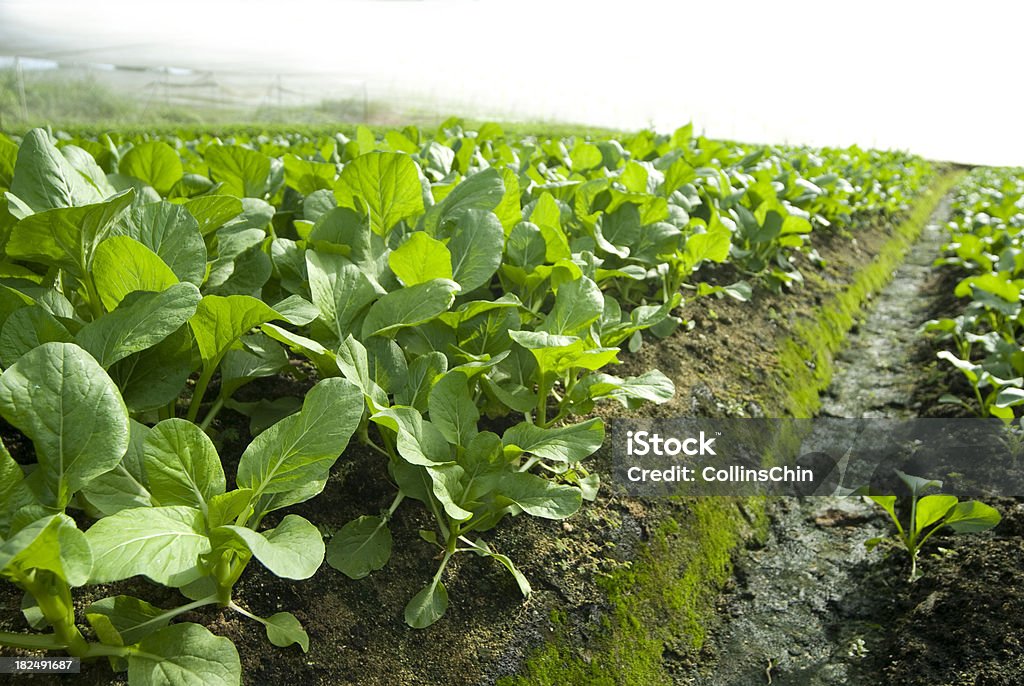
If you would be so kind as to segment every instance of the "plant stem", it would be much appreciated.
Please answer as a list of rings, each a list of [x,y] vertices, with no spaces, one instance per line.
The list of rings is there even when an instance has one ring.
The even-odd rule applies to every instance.
[[[222,396],[218,396],[208,412],[199,426],[205,432],[215,418],[224,405],[224,399]]]

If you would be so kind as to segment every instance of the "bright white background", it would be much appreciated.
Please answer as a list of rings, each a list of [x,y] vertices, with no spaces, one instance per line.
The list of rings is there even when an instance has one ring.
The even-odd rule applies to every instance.
[[[638,0],[617,3],[495,0],[359,0],[324,2],[313,0],[175,0],[171,2],[51,0],[0,0],[0,54],[127,65],[160,66],[365,80],[373,93],[401,97],[402,93],[509,118],[546,118],[630,128],[652,125],[668,131],[692,119],[707,135],[753,141],[859,145],[908,149],[931,158],[990,164],[1024,165],[1024,87],[1024,5],[1009,2],[807,1],[751,2],[702,0],[667,3]]]

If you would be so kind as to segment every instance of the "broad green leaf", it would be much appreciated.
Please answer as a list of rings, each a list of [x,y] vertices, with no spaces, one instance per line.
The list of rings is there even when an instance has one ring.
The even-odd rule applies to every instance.
[[[500,171],[505,191],[501,201],[492,211],[499,219],[506,235],[522,220],[522,212],[520,202],[520,185],[516,173],[506,167],[501,167]]]
[[[496,168],[488,168],[466,178],[460,183],[439,203],[428,211],[424,223],[426,231],[433,236],[446,236],[447,232],[443,230],[443,225],[449,220],[466,211],[472,211],[483,214],[493,211],[504,200],[505,188],[502,175]]]
[[[237,295],[225,296],[208,295],[203,297],[189,323],[194,333],[204,367],[216,364],[227,350],[235,341],[254,327],[278,318],[277,313],[260,300],[246,295]]]
[[[285,184],[303,195],[307,196],[319,190],[330,189],[334,186],[336,172],[335,165],[303,159],[293,154],[285,154],[282,159],[284,168]]]
[[[685,239],[684,249],[686,264],[690,266],[690,270],[697,268],[703,261],[722,262],[727,259],[731,244],[731,235],[728,229],[719,222],[714,222],[707,232],[691,235]]]
[[[534,224],[527,222],[520,222],[511,230],[506,243],[506,256],[508,264],[522,268],[527,273],[533,272],[539,265],[544,264],[546,257],[546,244],[539,228]]]
[[[266,155],[251,149],[236,145],[213,145],[206,148],[204,156],[213,179],[222,183],[221,192],[241,198],[262,198],[266,192],[271,169],[270,160]]]
[[[957,297],[970,297],[974,290],[985,291],[994,295],[1009,303],[1020,303],[1021,288],[1011,281],[993,274],[984,274],[963,279],[955,288],[954,293]]]
[[[556,295],[554,306],[539,330],[558,335],[575,335],[587,328],[600,317],[604,309],[604,297],[596,284],[585,276],[577,280],[562,284]]]
[[[582,504],[580,489],[570,486],[557,484],[538,476],[524,472],[512,472],[502,476],[498,488],[501,495],[512,501],[524,511],[531,515],[549,519],[564,519],[575,513]]]
[[[924,529],[941,520],[957,504],[957,500],[956,496],[950,495],[929,495],[918,499],[916,506],[916,530],[920,532]]]
[[[129,236],[112,236],[100,243],[95,252],[93,263],[93,278],[103,306],[108,311],[114,310],[128,294],[136,291],[161,292],[179,282],[178,278],[166,263],[153,251]]]
[[[264,620],[268,640],[274,645],[280,647],[287,647],[293,644],[298,644],[305,653],[309,651],[309,637],[299,621],[294,615],[288,612],[278,612]]]
[[[580,423],[558,428],[542,428],[527,422],[520,423],[505,432],[502,439],[506,449],[510,448],[542,458],[561,462],[574,463],[594,453],[603,443],[605,434],[603,422],[596,418]]]
[[[426,232],[414,232],[403,244],[389,254],[388,261],[392,270],[405,286],[410,286],[436,279],[452,279],[454,256],[442,242],[430,237]]]
[[[137,575],[144,575],[156,582],[171,587],[182,587],[204,575],[198,567],[199,556],[208,553],[211,549],[202,512],[194,508],[183,506],[128,509],[100,519],[85,534],[93,551],[94,561],[91,577],[91,583],[104,583],[121,580]]]
[[[392,537],[385,518],[373,516],[362,516],[348,523],[335,533],[327,546],[326,555],[328,564],[353,579],[360,579],[385,566],[390,558],[392,549]]]
[[[28,132],[22,142],[18,153],[10,188],[11,193],[37,213],[53,209],[92,204],[102,200],[99,194],[60,152],[52,142],[47,132],[37,128]]]
[[[387,393],[377,384],[371,372],[368,353],[364,345],[350,335],[341,344],[338,349],[335,365],[346,379],[357,386],[368,400],[378,407],[388,407]]]
[[[423,468],[430,479],[431,490],[435,498],[440,502],[449,518],[456,521],[467,521],[473,517],[473,512],[465,509],[459,503],[463,501],[464,490],[463,483],[465,471],[461,465],[450,463]]]
[[[209,501],[206,519],[209,528],[214,528],[231,523],[250,506],[253,495],[251,489],[236,489],[212,497]]]
[[[25,573],[33,569],[50,571],[73,587],[82,586],[87,582],[92,562],[92,554],[84,535],[77,528],[73,520],[63,514],[56,514],[39,519],[23,527],[7,540],[0,543],[0,576],[9,575],[14,569]]]
[[[404,614],[406,623],[413,628],[421,629],[430,626],[443,616],[448,606],[448,596],[444,584],[439,580],[434,580],[425,588],[416,594],[406,606]]]
[[[428,405],[431,422],[437,427],[448,442],[457,445],[466,446],[477,432],[477,423],[480,417],[479,412],[469,392],[467,378],[462,374],[451,370],[440,378],[429,392]]]
[[[309,280],[309,286],[313,303],[318,309],[322,320],[340,341],[345,339],[352,331],[354,322],[366,309],[369,304],[379,297],[373,285],[362,270],[345,257],[333,254],[306,251],[306,263]]]
[[[198,289],[192,283],[178,283],[159,293],[136,292],[129,295],[109,314],[91,322],[81,329],[76,336],[76,342],[88,351],[106,368],[129,355],[145,350],[159,343],[177,330],[196,315],[201,296]]]
[[[5,366],[11,366],[24,354],[44,343],[53,342],[70,342],[74,339],[62,323],[39,305],[17,309],[6,319],[0,332],[0,361]]]
[[[14,460],[4,445],[0,441],[0,511],[11,511],[8,502],[21,484],[24,476],[21,466]],[[5,527],[0,526],[0,531],[6,533]]]
[[[599,148],[592,143],[586,142],[580,142],[575,145],[570,153],[573,171],[585,171],[591,169],[600,165],[603,160],[603,156]]]
[[[455,224],[448,246],[451,256],[452,278],[462,287],[462,292],[467,293],[479,287],[487,284],[500,265],[504,240],[504,232],[499,220],[491,211],[468,209],[459,213],[455,218]]]
[[[97,247],[109,234],[116,219],[132,203],[133,193],[128,190],[104,202],[76,207],[49,209],[23,219],[14,226],[6,247],[7,255],[13,258],[34,261],[65,269],[79,280],[85,279],[92,268],[93,256]]]
[[[203,206],[195,205],[200,199],[191,202],[185,206],[165,202],[153,203],[134,208],[123,217],[119,226],[115,227],[114,232],[132,237],[155,253],[171,270],[179,281],[188,281],[200,287],[206,276],[207,249],[199,223],[186,207],[195,207],[213,212],[223,211],[223,216],[232,217],[242,210],[237,199],[215,196],[218,201],[228,203],[222,209],[214,205]]]
[[[237,477],[239,487],[252,488],[256,496],[290,491],[298,488],[307,480],[320,478],[341,454],[362,417],[363,409],[362,393],[349,381],[339,378],[322,379],[306,395],[301,412],[283,419],[255,438],[245,450],[240,460]]]
[[[436,279],[404,288],[389,293],[375,302],[370,308],[363,322],[362,333],[363,339],[376,335],[392,336],[400,329],[425,323],[449,309],[459,289],[458,283],[444,279]]]
[[[166,196],[174,185],[182,178],[184,172],[179,155],[166,143],[159,141],[150,141],[136,145],[123,155],[118,167],[120,173],[132,176],[154,187],[161,196]]]
[[[431,352],[415,358],[409,365],[405,383],[395,394],[396,404],[410,406],[421,412],[426,412],[428,395],[436,379],[447,371],[448,364],[447,357],[441,352]]]
[[[396,406],[377,411],[371,417],[372,421],[395,432],[397,436],[396,445],[400,456],[410,464],[422,466],[433,466],[437,464],[451,461],[451,449],[444,435],[433,422],[424,420],[420,412],[410,407]]]
[[[202,236],[207,236],[243,212],[243,204],[239,198],[221,195],[196,197],[184,203],[184,208],[198,221],[198,228]]]
[[[339,207],[348,207],[359,210],[365,207],[369,214],[371,230],[384,237],[400,221],[418,216],[424,209],[420,176],[411,156],[402,153],[372,152],[360,156],[345,165],[334,187],[334,191]]]
[[[262,289],[273,273],[273,264],[269,255],[265,252],[264,247],[267,237],[264,230],[252,228],[223,228],[217,234],[218,256],[209,266],[209,273],[204,286],[204,293],[223,296],[246,295],[258,298],[262,297]]]
[[[137,598],[122,595],[102,599],[87,606],[84,611],[87,619],[96,632],[102,643],[109,645],[134,645],[149,635],[168,625],[172,617],[163,610]]]
[[[127,450],[129,433],[127,411],[115,386],[106,373],[88,353],[72,343],[47,343],[27,353],[0,376],[0,414],[32,440],[40,466],[33,475],[34,488],[43,503],[63,510],[75,493],[93,478],[114,468]]]
[[[890,516],[895,521],[899,521],[895,513],[896,496],[892,496],[868,495],[867,497],[883,508]]]
[[[325,551],[323,540],[317,528],[305,519],[297,515],[288,514],[275,529],[263,532],[257,532],[245,527],[230,525],[220,527],[211,531],[211,537],[215,543],[226,533],[242,542],[245,546],[264,566],[278,577],[301,580],[311,577],[323,562]]]
[[[182,686],[196,684],[207,686],[239,686],[241,682],[241,667],[237,651],[230,639],[213,635],[205,628],[197,624],[183,623],[168,626],[146,637],[128,657],[128,679],[133,686]]]
[[[92,480],[79,492],[78,497],[102,515],[107,516],[125,509],[151,506],[152,502],[146,484],[142,455],[144,442],[150,431],[149,427],[133,420],[129,420],[130,432],[128,448],[120,463],[112,470],[100,475]]]
[[[986,504],[976,501],[960,502],[951,510],[945,523],[957,533],[970,533],[984,531],[995,527],[1001,520],[1001,516],[998,510]]]
[[[193,338],[189,326],[183,326],[155,345],[125,358],[116,363],[108,370],[111,377],[118,385],[125,403],[131,412],[143,412],[166,406],[180,395],[185,388],[187,379],[193,370],[192,361]]]
[[[143,446],[144,472],[154,505],[161,506],[186,505],[205,511],[210,498],[223,493],[227,484],[219,455],[211,440],[197,425],[182,419],[172,418],[163,421],[154,426],[146,438]]]

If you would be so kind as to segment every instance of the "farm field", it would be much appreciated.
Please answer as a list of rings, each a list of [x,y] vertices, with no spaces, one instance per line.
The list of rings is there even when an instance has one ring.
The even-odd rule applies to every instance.
[[[926,459],[888,491],[864,490],[839,497],[636,497],[615,479],[616,421],[674,418],[988,418],[1019,442],[1024,389],[1021,319],[1024,171],[938,164],[904,152],[760,145],[708,140],[686,125],[669,134],[471,125],[453,117],[435,129],[33,130],[0,134],[0,577],[0,650],[4,656],[68,655],[84,659],[79,676],[19,675],[17,683],[290,684],[1014,684],[1022,682],[1022,504],[1006,490],[954,495],[955,469]]]

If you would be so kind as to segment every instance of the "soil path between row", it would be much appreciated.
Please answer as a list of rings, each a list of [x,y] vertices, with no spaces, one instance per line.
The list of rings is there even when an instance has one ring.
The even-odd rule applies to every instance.
[[[721,601],[722,624],[711,635],[696,674],[682,678],[682,683],[704,686],[823,686],[827,685],[876,686],[881,681],[868,667],[870,646],[877,642],[879,619],[891,611],[892,602],[884,594],[864,594],[865,579],[877,566],[882,552],[867,552],[864,541],[888,533],[888,522],[860,497],[778,498],[769,505],[770,528],[764,546],[743,551],[737,556],[734,580]],[[937,296],[926,287],[943,244],[952,198],[945,196],[889,284],[873,300],[865,320],[852,331],[843,350],[837,355],[831,387],[822,395],[821,416],[905,419],[916,415],[912,393],[922,371],[913,359],[921,325],[929,318]]]

